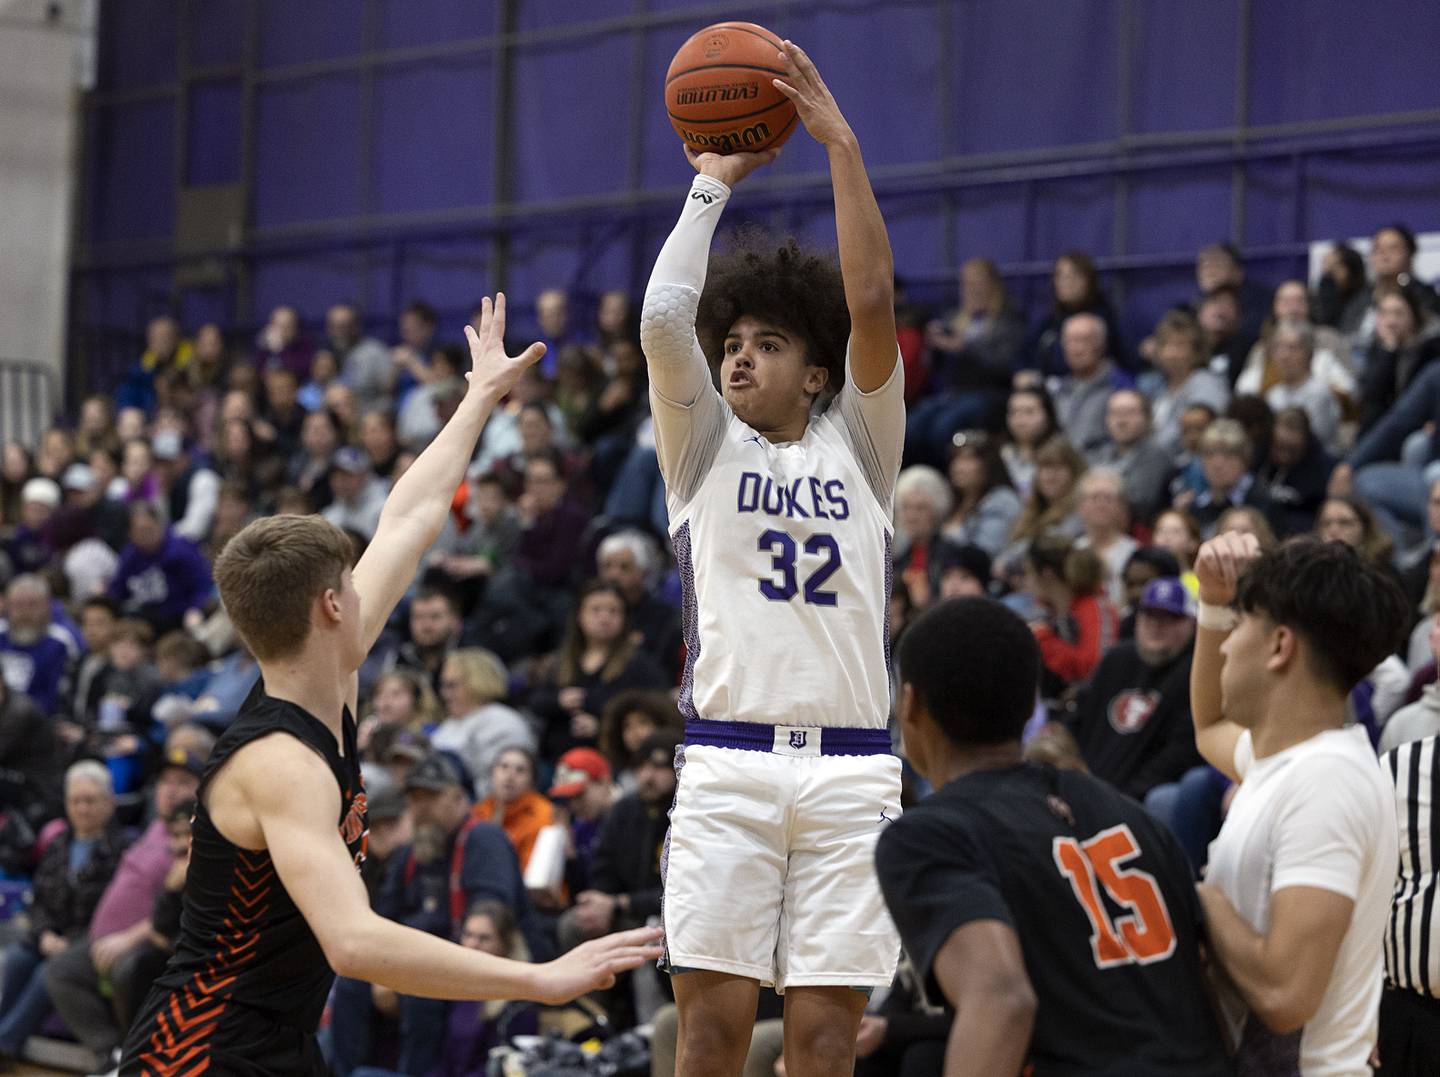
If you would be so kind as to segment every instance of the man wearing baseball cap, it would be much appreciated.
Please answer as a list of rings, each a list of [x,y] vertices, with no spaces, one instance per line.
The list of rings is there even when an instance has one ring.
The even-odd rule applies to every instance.
[[[549,796],[568,819],[572,852],[567,859],[565,881],[570,893],[578,894],[590,890],[594,850],[602,826],[614,802],[616,793],[610,766],[602,754],[594,749],[581,747],[569,750],[559,758]]]
[[[358,533],[368,541],[374,536],[388,491],[388,485],[373,473],[371,462],[364,452],[352,446],[346,446],[335,452],[329,478],[333,499],[321,514],[323,518],[341,529]]]
[[[1187,770],[1200,764],[1190,717],[1188,685],[1195,630],[1195,601],[1178,577],[1162,577],[1148,582],[1139,601],[1135,640],[1118,643],[1103,658],[1087,686],[1082,691],[1070,725],[1090,771],[1140,801],[1154,786],[1178,780]]]
[[[9,542],[8,553],[16,573],[39,572],[48,565],[54,553],[47,526],[60,505],[62,498],[61,488],[53,479],[37,477],[26,481],[21,489],[20,504],[20,522]]]

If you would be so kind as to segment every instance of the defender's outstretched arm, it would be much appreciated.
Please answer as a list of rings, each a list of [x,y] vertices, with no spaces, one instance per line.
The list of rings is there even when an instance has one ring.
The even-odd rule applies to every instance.
[[[465,327],[472,360],[468,389],[455,414],[399,480],[386,501],[375,536],[352,574],[354,585],[360,596],[365,649],[372,645],[416,573],[421,557],[437,538],[479,438],[496,403],[513,387],[523,371],[545,353],[545,345],[537,341],[516,357],[507,356],[504,349],[505,295],[498,293],[493,303],[488,298],[483,301],[480,331]]]

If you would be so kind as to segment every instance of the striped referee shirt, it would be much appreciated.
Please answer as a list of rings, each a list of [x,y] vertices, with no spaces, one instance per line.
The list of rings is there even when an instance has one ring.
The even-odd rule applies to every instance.
[[[1440,738],[1432,736],[1400,745],[1382,756],[1383,767],[1394,783],[1400,854],[1398,872],[1384,948],[1386,980],[1390,986],[1440,998],[1440,917],[1436,917],[1437,893],[1440,889],[1440,745]]]

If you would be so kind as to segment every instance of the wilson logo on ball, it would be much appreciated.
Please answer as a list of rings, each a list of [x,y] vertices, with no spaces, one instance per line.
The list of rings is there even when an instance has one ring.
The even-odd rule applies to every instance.
[[[769,125],[762,122],[741,129],[715,133],[699,132],[681,129],[681,137],[690,145],[710,152],[727,153],[739,151],[755,151],[766,146],[771,137]]]

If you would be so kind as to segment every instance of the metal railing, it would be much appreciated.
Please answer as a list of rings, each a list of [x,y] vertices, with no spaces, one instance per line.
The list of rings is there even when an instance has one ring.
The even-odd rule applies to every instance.
[[[0,358],[0,444],[16,441],[30,448],[35,448],[61,406],[53,370],[36,363]]]

